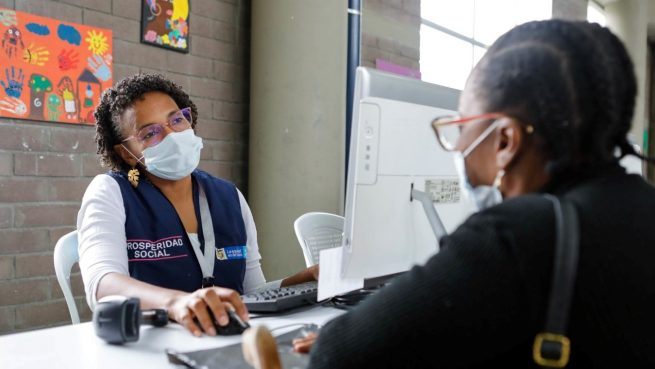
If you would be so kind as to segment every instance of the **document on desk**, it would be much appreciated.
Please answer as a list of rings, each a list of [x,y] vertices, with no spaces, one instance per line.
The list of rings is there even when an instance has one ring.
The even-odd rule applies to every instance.
[[[322,301],[329,298],[363,288],[364,284],[364,279],[356,278],[344,278],[341,276],[342,254],[342,247],[337,247],[320,251],[320,268],[318,288],[318,301]]]
[[[173,364],[180,365],[193,369],[253,369],[243,358],[242,347],[241,342],[233,345],[211,349],[188,352],[180,352],[170,349],[166,350],[169,362]],[[309,356],[305,354],[296,353],[293,349],[292,339],[302,337],[303,328],[299,328],[275,337],[277,343],[279,356],[284,368],[303,368],[307,367],[309,360]]]

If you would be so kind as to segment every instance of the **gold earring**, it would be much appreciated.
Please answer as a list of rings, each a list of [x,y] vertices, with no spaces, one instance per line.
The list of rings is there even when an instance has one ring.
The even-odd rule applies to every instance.
[[[501,184],[502,180],[505,174],[505,170],[503,169],[501,169],[497,174],[494,180],[493,185],[494,187],[499,188]]]
[[[127,176],[128,176],[128,180],[133,187],[135,188],[138,186],[139,182],[139,178],[140,174],[139,170],[135,167],[133,167],[130,171],[129,169]]]

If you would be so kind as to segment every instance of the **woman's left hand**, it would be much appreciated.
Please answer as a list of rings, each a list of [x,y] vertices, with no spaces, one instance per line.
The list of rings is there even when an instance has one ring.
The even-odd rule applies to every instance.
[[[319,277],[319,265],[317,264],[312,266],[311,266],[305,270],[310,273],[312,273],[311,274],[314,279],[314,280],[318,281]]]
[[[319,274],[319,265],[313,265],[293,275],[282,280],[281,285],[283,287],[289,286],[302,283],[313,281],[317,281]]]

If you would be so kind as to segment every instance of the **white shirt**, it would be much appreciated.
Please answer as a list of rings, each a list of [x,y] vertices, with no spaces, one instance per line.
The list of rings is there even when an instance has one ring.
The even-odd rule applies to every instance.
[[[99,282],[107,273],[117,273],[129,276],[125,228],[126,215],[120,187],[114,178],[106,174],[102,174],[95,177],[89,185],[84,195],[77,219],[79,263],[86,294],[87,302],[92,311],[96,303],[96,293]],[[263,274],[260,262],[261,256],[258,250],[257,233],[251,211],[241,192],[237,189],[242,215],[247,237],[246,245],[247,249],[246,270],[243,284],[245,294],[263,288],[277,288],[282,284],[280,280],[267,283]]]

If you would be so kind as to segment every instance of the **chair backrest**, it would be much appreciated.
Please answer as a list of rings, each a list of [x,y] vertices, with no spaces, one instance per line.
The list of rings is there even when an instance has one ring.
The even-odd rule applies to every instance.
[[[79,261],[77,231],[73,231],[63,236],[58,240],[54,250],[54,266],[58,282],[63,292],[73,324],[79,324],[80,320],[79,315],[72,292],[70,280],[71,270],[74,264]]]
[[[341,246],[343,234],[344,221],[344,217],[334,214],[318,212],[311,212],[303,215],[296,219],[294,223],[294,230],[303,252],[307,267],[314,265],[319,263],[319,255],[321,250]]]

